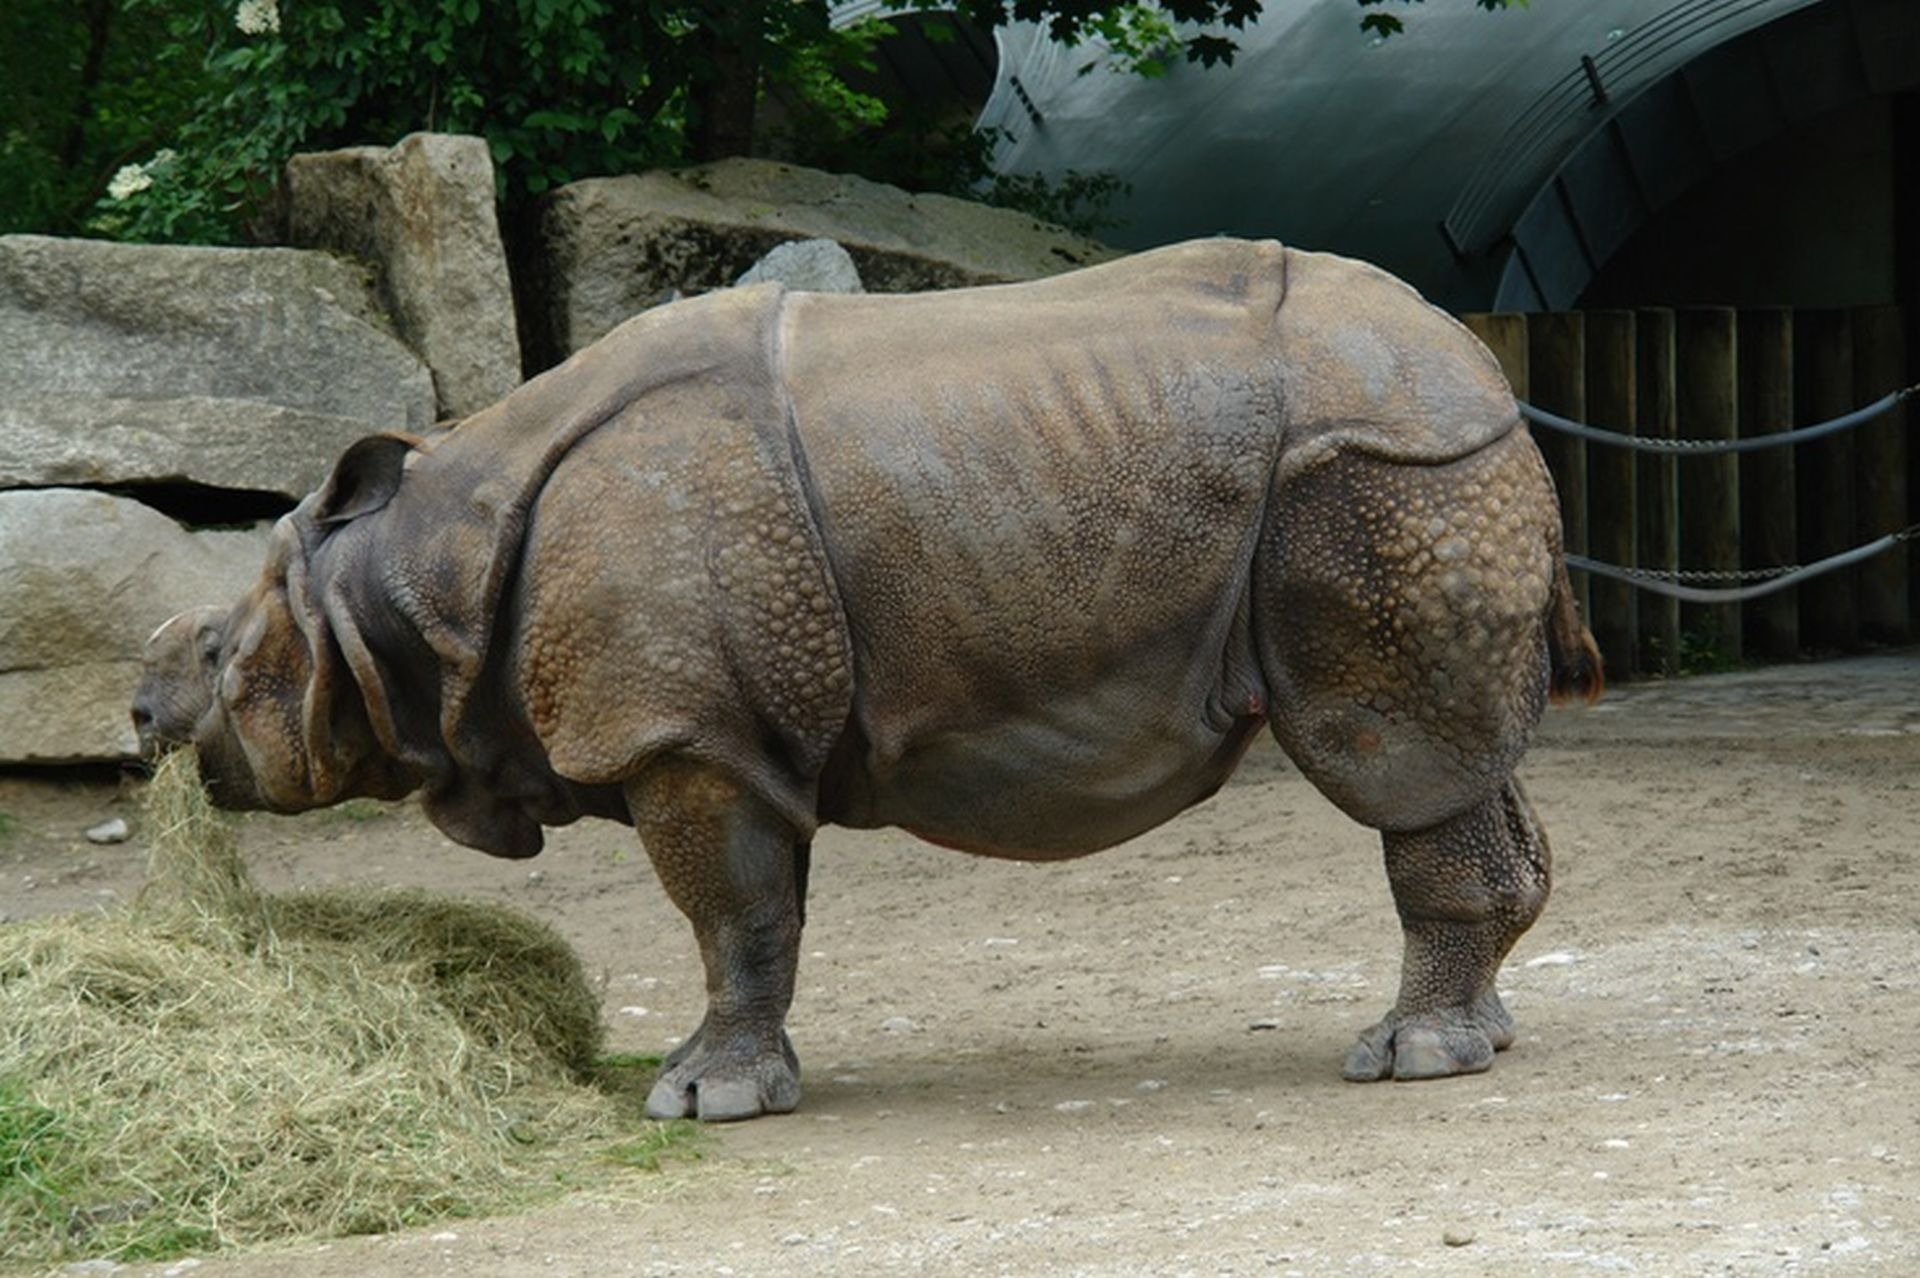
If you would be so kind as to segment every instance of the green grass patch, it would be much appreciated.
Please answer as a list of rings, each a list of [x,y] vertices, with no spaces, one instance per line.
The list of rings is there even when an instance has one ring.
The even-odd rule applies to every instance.
[[[407,891],[327,891],[268,897],[248,879],[229,827],[207,807],[196,776],[169,759],[149,788],[146,829],[152,830],[150,883],[131,910],[0,927],[0,1256],[41,1266],[92,1258],[150,1260],[274,1240],[359,1233],[508,1210],[697,1154],[701,1137],[693,1124],[653,1124],[640,1116],[658,1058],[602,1055],[598,997],[569,947],[542,923],[509,908]]]
[[[358,798],[347,800],[328,808],[318,810],[314,815],[319,820],[331,823],[361,824],[385,819],[393,815],[399,805],[372,799]]]
[[[696,1161],[703,1156],[707,1137],[705,1131],[697,1122],[681,1119],[655,1124],[633,1139],[618,1143],[608,1149],[607,1156],[613,1162],[621,1166],[652,1173],[660,1172],[669,1162]]]
[[[0,1213],[17,1206],[22,1210],[37,1210],[61,1198],[58,1171],[71,1139],[62,1115],[27,1098],[26,1089],[12,1079],[0,1078]]]

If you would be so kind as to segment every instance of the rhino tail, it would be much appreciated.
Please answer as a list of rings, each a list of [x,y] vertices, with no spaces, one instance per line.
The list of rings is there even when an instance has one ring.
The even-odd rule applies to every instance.
[[[1549,695],[1554,703],[1563,703],[1577,697],[1592,705],[1604,689],[1603,659],[1591,633],[1581,620],[1564,561],[1556,557],[1554,576],[1546,620],[1546,627],[1550,664]]]

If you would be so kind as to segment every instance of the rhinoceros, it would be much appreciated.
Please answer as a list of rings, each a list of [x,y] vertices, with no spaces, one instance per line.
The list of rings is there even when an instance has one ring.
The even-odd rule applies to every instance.
[[[282,811],[418,791],[426,814],[455,841],[504,857],[534,855],[545,827],[592,815],[632,823],[668,895],[692,924],[708,976],[705,1020],[666,1060],[647,1112],[722,1121],[794,1109],[800,1071],[784,1025],[794,987],[812,836],[820,825],[891,826],[981,856],[1037,861],[1074,857],[1125,841],[1215,793],[1263,725],[1326,797],[1380,835],[1406,947],[1399,1000],[1349,1051],[1346,1077],[1413,1079],[1483,1070],[1514,1035],[1494,977],[1549,893],[1549,844],[1513,771],[1550,696],[1598,692],[1599,660],[1568,591],[1554,488],[1494,360],[1464,329],[1389,275],[1354,260],[1222,238],[1170,247],[1038,282],[899,296],[814,296],[765,285],[710,294],[646,312],[496,404],[431,439],[377,434],[347,449],[326,484],[278,523],[262,578],[234,607],[183,613],[153,636],[132,713],[149,743],[195,743],[217,804]]]

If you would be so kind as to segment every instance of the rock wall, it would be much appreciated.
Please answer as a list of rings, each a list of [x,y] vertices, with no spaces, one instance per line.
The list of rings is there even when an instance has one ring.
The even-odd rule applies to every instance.
[[[395,144],[296,157],[287,170],[286,231],[297,248],[225,249],[130,245],[29,236],[0,236],[0,766],[126,760],[136,749],[127,709],[146,635],[181,608],[238,599],[258,577],[267,527],[212,528],[237,510],[284,509],[321,484],[348,443],[378,430],[422,431],[495,402],[521,380],[520,331],[538,339],[534,363],[562,358],[649,305],[754,278],[823,291],[903,291],[1032,278],[1115,256],[1112,250],[1014,213],[764,161],[735,160],[685,171],[583,181],[553,192],[520,263],[534,305],[516,317],[486,146],[480,139],[416,135]]]
[[[478,137],[414,134],[390,148],[360,147],[293,157],[286,169],[288,236],[293,245],[343,252],[371,264],[379,291],[400,335],[431,368],[442,418],[466,417],[501,398],[521,381],[521,361],[511,289],[495,201],[494,172],[486,142]]]
[[[940,195],[913,194],[871,181],[757,159],[732,159],[679,171],[583,180],[556,190],[542,209],[534,273],[540,285],[522,331],[539,335],[538,363],[552,363],[591,343],[633,314],[682,294],[727,286],[776,246],[791,240],[833,238],[848,251],[868,292],[905,292],[1037,278],[1118,256],[1117,251],[1026,215]]]
[[[406,429],[424,429],[434,422],[431,380],[424,365],[392,332],[362,267],[326,254],[293,250],[154,246],[18,235],[0,239],[0,404],[40,395],[161,400],[183,396],[264,403]]]
[[[364,267],[328,254],[284,249],[214,249],[0,236],[0,663],[0,765],[119,760],[136,752],[127,709],[145,637],[160,621],[187,606],[238,598],[259,575],[265,531],[193,531],[133,498],[168,485],[273,495],[287,506],[323,481],[335,456],[357,437],[381,429],[428,430],[436,419],[433,383],[425,365],[394,333]],[[219,519],[224,503],[210,497],[204,519]]]
[[[139,673],[139,654],[146,638],[161,622],[185,608],[238,595],[258,576],[266,550],[267,529],[191,532],[138,501],[94,491],[50,489],[0,492],[0,763],[65,763],[133,758],[137,750],[128,708]]]

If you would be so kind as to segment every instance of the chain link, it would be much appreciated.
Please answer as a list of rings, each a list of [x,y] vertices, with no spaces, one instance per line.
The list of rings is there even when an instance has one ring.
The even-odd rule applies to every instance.
[[[1769,594],[1860,561],[1900,544],[1920,539],[1920,523],[1807,566],[1793,565],[1748,569],[1714,570],[1665,570],[1614,565],[1569,553],[1566,557],[1568,568],[1591,572],[1658,593],[1702,603],[1735,603]],[[1686,583],[1715,581],[1759,584],[1721,587],[1695,586]]]
[[[1584,439],[1643,452],[1672,455],[1695,455],[1734,454],[1804,443],[1865,424],[1896,407],[1920,392],[1920,386],[1911,386],[1889,394],[1874,403],[1829,421],[1776,433],[1727,439],[1673,438],[1625,434],[1565,418],[1519,401],[1520,415],[1530,423]]]
[[[1681,569],[1675,570],[1609,565],[1622,575],[1654,581],[1687,582],[1730,582],[1737,583],[1766,580],[1801,570],[1801,565],[1792,564],[1773,567],[1717,570],[1707,569]]]

